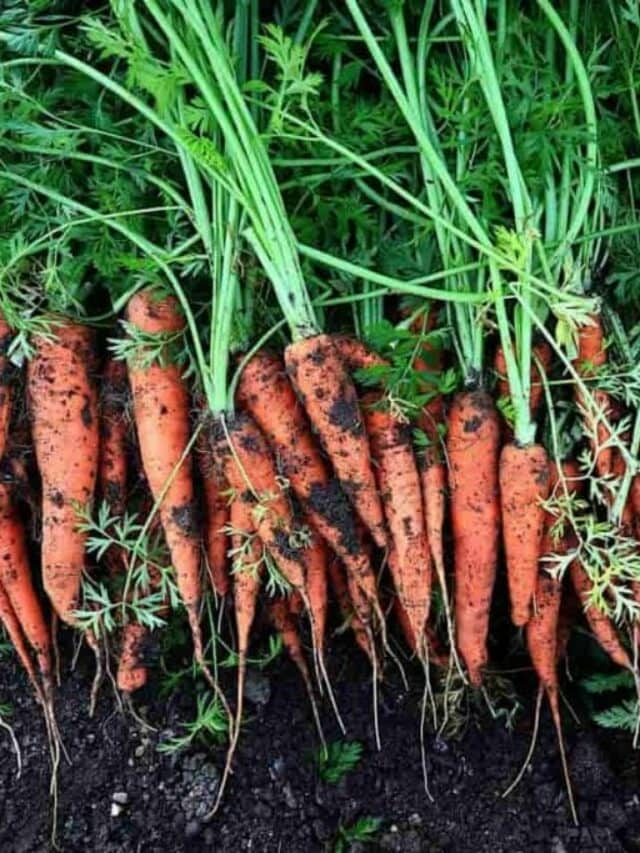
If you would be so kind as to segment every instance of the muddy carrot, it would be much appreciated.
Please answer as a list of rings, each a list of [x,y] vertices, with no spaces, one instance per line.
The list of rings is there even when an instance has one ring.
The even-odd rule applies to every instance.
[[[482,669],[487,660],[486,645],[492,594],[496,571],[500,525],[500,511],[498,477],[499,422],[493,402],[486,391],[478,390],[456,394],[449,413],[447,439],[452,528],[454,543],[455,612],[458,647],[468,670],[471,683],[477,687],[482,681]]]
[[[216,471],[206,430],[203,429],[197,438],[196,457],[204,491],[204,538],[209,576],[212,587],[219,596],[223,597],[229,592],[228,538],[226,529],[230,519],[230,505],[227,485],[221,481]]]
[[[143,687],[147,682],[148,673],[144,660],[144,645],[148,637],[148,630],[145,626],[131,622],[124,625],[121,632],[121,645],[117,671],[117,685],[120,690],[126,693],[131,693]]]

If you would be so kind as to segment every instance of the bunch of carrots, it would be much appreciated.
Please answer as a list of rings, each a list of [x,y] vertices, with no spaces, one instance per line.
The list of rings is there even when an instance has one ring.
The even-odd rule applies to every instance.
[[[97,666],[89,709],[115,660],[117,687],[128,699],[151,680],[154,638],[176,609],[186,613],[195,667],[227,716],[229,748],[215,809],[221,801],[241,733],[245,681],[251,647],[264,613],[301,674],[320,741],[324,742],[320,699],[326,698],[340,728],[347,729],[331,685],[330,635],[347,629],[370,667],[377,743],[377,692],[391,662],[414,659],[424,678],[421,731],[430,705],[438,725],[434,680],[447,692],[454,678],[488,701],[497,667],[491,638],[509,616],[539,682],[537,709],[548,700],[573,808],[562,730],[560,668],[580,614],[611,663],[628,671],[639,691],[640,583],[640,393],[637,378],[638,331],[600,285],[615,235],[634,232],[632,160],[612,161],[598,123],[609,121],[610,93],[628,86],[600,83],[581,41],[577,2],[537,1],[521,31],[519,7],[510,17],[508,1],[445,0],[440,21],[432,4],[386,3],[378,21],[359,0],[346,0],[344,14],[311,25],[325,3],[304,3],[291,34],[261,21],[256,0],[238,4],[149,0],[145,4],[115,3],[81,21],[0,12],[0,103],[16,115],[2,141],[0,220],[24,223],[24,236],[0,247],[0,618],[32,682],[56,750],[55,686],[60,677],[59,625],[66,625],[91,648]],[[235,698],[219,676],[218,651],[225,646],[238,667]],[[317,51],[322,72],[306,69],[325,27],[335,39]],[[332,53],[330,108],[322,109],[323,72]],[[634,96],[630,108],[620,96],[620,114],[638,116]],[[356,88],[364,68],[376,81]],[[496,578],[505,571],[508,606]],[[334,212],[345,233],[335,236]]]

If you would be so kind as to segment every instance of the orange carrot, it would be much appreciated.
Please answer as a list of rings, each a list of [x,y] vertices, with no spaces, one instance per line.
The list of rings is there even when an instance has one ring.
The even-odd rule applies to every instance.
[[[608,418],[610,410],[610,402],[608,393],[597,388],[591,392],[593,403],[589,404],[583,393],[576,387],[576,400],[585,411],[585,423],[591,438],[592,449],[595,455],[596,470],[600,476],[605,476],[611,472],[612,458],[612,447],[602,447],[610,438],[609,428],[599,415],[593,414],[592,407],[596,407]],[[596,314],[590,316],[590,322],[579,327],[578,334],[578,356],[575,362],[576,371],[584,379],[592,379],[607,362],[604,333],[600,316]]]
[[[378,546],[386,547],[387,539],[382,505],[376,489],[375,477],[371,464],[367,437],[364,430],[355,388],[335,345],[329,336],[322,334],[291,343],[285,350],[285,363],[292,382],[315,430],[332,463],[341,485]]]
[[[442,587],[446,586],[445,573],[444,548],[443,534],[446,510],[447,478],[446,465],[440,458],[435,447],[431,446],[418,456],[425,521],[426,535],[432,560]]]
[[[11,379],[11,366],[7,357],[7,353],[13,336],[12,331],[0,313],[0,459],[4,456],[8,439],[12,408],[13,391]]]
[[[6,484],[0,482],[0,582],[11,603],[12,608],[26,637],[36,656],[46,696],[50,694],[52,687],[51,639],[40,602],[37,596],[33,585],[23,526],[14,505],[9,488]]]
[[[570,571],[572,581],[577,594],[582,604],[585,615],[590,628],[601,647],[617,665],[632,670],[632,665],[628,655],[618,638],[614,625],[607,615],[596,608],[587,604],[592,587],[592,583],[587,573],[578,560],[574,560],[571,564]]]
[[[108,504],[112,515],[122,516],[126,509],[128,467],[127,462],[127,437],[128,427],[126,417],[126,410],[128,390],[126,366],[124,362],[109,358],[105,367],[101,392],[100,409],[100,456],[98,474],[98,480],[101,496]]]
[[[3,586],[0,583],[0,621],[4,627],[11,642],[35,690],[37,697],[41,696],[41,689],[33,662],[30,655],[26,639],[18,619],[14,611],[9,598]]]
[[[371,606],[379,610],[375,575],[356,526],[352,511],[337,480],[333,478],[312,435],[306,415],[286,375],[284,365],[278,356],[262,350],[248,363],[242,375],[238,390],[238,400],[252,416],[267,438],[282,467],[282,471],[299,499],[313,526],[342,560],[352,581],[360,586],[365,595],[363,618],[369,622]]]
[[[330,557],[329,551],[323,540],[311,527],[311,540],[305,551],[305,558],[307,569],[307,585],[311,622],[311,628],[314,638],[314,648],[321,659],[321,667],[324,672],[324,653],[328,600],[327,595],[327,584],[328,564]]]
[[[507,568],[507,574],[511,604],[511,617],[514,624],[519,627],[524,626],[529,620],[531,603],[534,595],[544,524],[544,510],[541,502],[547,499],[549,491],[549,468],[547,454],[541,445],[520,446],[515,443],[504,445],[500,458],[500,483],[503,535]]]
[[[431,598],[432,568],[425,528],[420,479],[411,443],[411,434],[408,428],[386,410],[372,408],[379,400],[375,393],[363,399],[364,418],[373,456],[377,465],[377,477],[392,543],[389,558],[389,565],[398,596],[411,624],[413,633],[416,638],[419,657],[425,659],[425,631],[430,609]]]
[[[270,553],[283,576],[293,588],[299,590],[307,601],[305,560],[290,504],[279,483],[274,460],[264,436],[247,413],[240,413],[229,421],[220,419],[214,424],[211,437],[213,453],[220,474],[235,493],[235,499],[250,507],[250,514],[260,539]]]
[[[45,589],[58,616],[69,624],[74,624],[85,557],[86,534],[79,531],[76,504],[87,508],[92,502],[97,475],[99,444],[96,394],[90,375],[90,368],[93,362],[92,335],[88,328],[62,320],[54,329],[55,336],[39,336],[34,339],[34,354],[28,365],[28,390],[36,458],[42,481],[42,570]]]
[[[191,460],[187,452],[190,434],[188,393],[178,365],[157,362],[147,365],[135,356],[129,365],[129,377],[133,398],[133,410],[143,467],[154,500],[159,501],[159,513],[182,601],[187,611],[196,659],[206,673],[203,663],[202,636],[199,619],[201,596],[200,567],[200,548],[197,528]],[[127,308],[127,320],[138,330],[148,335],[180,333],[184,326],[184,320],[174,297],[158,299],[152,290],[143,290],[132,297]]]
[[[145,626],[129,622],[122,627],[120,656],[118,660],[117,677],[117,685],[120,690],[126,693],[131,693],[143,687],[147,681],[147,669],[144,662],[143,646],[148,637],[148,630]]]
[[[478,687],[482,680],[482,669],[487,660],[486,644],[492,593],[496,571],[500,522],[500,510],[498,486],[498,454],[500,429],[497,414],[490,396],[483,389],[456,394],[449,412],[447,442],[451,499],[451,518],[454,543],[455,607],[458,647],[468,670],[471,683]]]
[[[226,483],[222,482],[216,472],[211,453],[210,444],[203,429],[197,439],[197,451],[196,456],[204,490],[204,500],[205,514],[204,535],[208,569],[211,586],[219,596],[224,597],[229,592],[228,539],[226,528],[230,518],[230,509]]]

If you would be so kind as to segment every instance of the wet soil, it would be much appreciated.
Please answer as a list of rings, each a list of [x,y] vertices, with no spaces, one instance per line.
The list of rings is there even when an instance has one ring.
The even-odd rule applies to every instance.
[[[59,727],[73,764],[62,763],[59,775],[58,844],[65,853],[142,853],[160,851],[334,851],[340,827],[348,829],[361,817],[379,817],[382,826],[368,846],[357,843],[343,849],[403,852],[530,851],[640,851],[640,799],[638,795],[638,763],[626,740],[583,729],[568,734],[568,745],[581,825],[572,826],[562,786],[556,747],[548,718],[542,720],[542,734],[532,765],[519,788],[505,800],[500,793],[519,769],[529,744],[529,715],[525,713],[519,730],[510,734],[499,720],[480,729],[472,725],[461,740],[448,743],[429,737],[429,782],[434,802],[425,796],[420,760],[417,704],[419,690],[407,694],[393,674],[381,690],[380,717],[382,751],[375,751],[367,665],[350,650],[332,655],[335,692],[349,728],[348,736],[365,744],[361,764],[336,785],[320,781],[313,757],[317,747],[307,701],[295,668],[281,657],[264,673],[255,671],[249,680],[247,720],[228,793],[221,812],[209,823],[203,819],[213,801],[225,750],[197,745],[172,756],[157,751],[158,742],[181,732],[180,724],[191,712],[194,697],[178,690],[169,698],[160,698],[154,685],[136,703],[136,708],[157,730],[146,730],[129,714],[118,711],[109,690],[104,688],[94,720],[86,715],[91,677],[90,658],[82,656],[75,672],[66,674],[57,701]],[[0,850],[4,853],[39,853],[50,849],[49,771],[44,726],[23,676],[12,661],[0,660],[0,702],[12,705],[11,721],[22,752],[23,768],[19,779],[10,739],[0,730]],[[325,708],[324,715],[329,739],[339,737]]]

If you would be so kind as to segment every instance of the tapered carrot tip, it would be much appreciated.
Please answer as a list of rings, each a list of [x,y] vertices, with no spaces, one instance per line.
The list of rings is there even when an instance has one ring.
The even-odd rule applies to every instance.
[[[123,627],[122,640],[122,647],[117,674],[117,685],[120,690],[127,693],[131,693],[139,689],[147,683],[147,670],[142,662],[143,658],[142,648],[147,632],[144,626],[133,624],[128,624]]]

